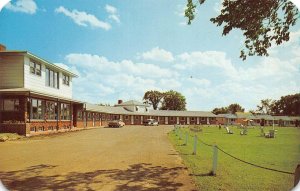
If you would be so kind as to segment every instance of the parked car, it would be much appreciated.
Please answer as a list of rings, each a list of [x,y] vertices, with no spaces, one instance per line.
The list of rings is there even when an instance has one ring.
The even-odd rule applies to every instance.
[[[146,119],[148,120],[144,121],[144,125],[147,126],[158,126],[159,124],[157,120],[153,119]]]
[[[121,120],[112,120],[114,121],[109,121],[108,123],[108,127],[117,127],[117,128],[125,126],[125,123]]]

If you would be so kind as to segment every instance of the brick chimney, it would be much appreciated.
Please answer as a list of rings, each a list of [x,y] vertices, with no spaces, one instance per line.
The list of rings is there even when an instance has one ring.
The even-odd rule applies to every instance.
[[[123,102],[123,100],[118,100],[118,104],[122,104]]]
[[[6,51],[6,46],[2,45],[1,43],[0,45],[0,52]]]

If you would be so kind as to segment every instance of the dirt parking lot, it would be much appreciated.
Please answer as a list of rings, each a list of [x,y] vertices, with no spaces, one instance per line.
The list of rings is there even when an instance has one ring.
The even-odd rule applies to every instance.
[[[37,137],[15,141],[0,143],[0,178],[4,185],[10,190],[106,190],[114,190],[118,191],[125,190],[137,190],[141,191],[158,190],[178,190],[187,191],[196,189],[188,172],[182,163],[181,158],[173,148],[167,137],[167,132],[171,131],[171,126],[148,127],[138,126],[128,126],[121,128],[101,128],[49,136]]]

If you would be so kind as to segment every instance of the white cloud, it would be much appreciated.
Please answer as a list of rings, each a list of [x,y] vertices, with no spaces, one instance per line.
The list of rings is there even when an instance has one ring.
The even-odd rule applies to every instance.
[[[220,14],[222,9],[223,9],[223,3],[222,5],[223,0],[218,0],[220,1],[215,2],[214,7],[213,7],[215,12],[218,14]]]
[[[110,74],[119,73],[124,73],[133,75],[138,76],[150,78],[160,78],[165,77],[169,78],[173,77],[177,75],[177,73],[169,69],[160,67],[156,65],[151,64],[139,63],[135,63],[130,60],[123,60],[119,62],[113,62],[104,57],[96,55],[84,54],[70,54],[66,56],[66,60],[71,64],[77,67],[81,67],[85,71],[97,71],[100,73]]]
[[[179,80],[175,78],[170,78],[172,79],[162,79],[159,81],[160,85],[162,88],[162,89],[166,91],[171,89],[175,90],[180,88],[182,85],[180,81],[179,83]]]
[[[163,49],[159,48],[160,47],[156,47],[148,51],[143,53],[139,56],[143,59],[146,60],[158,61],[163,62],[170,62],[174,61],[174,58],[172,53]]]
[[[176,8],[175,14],[180,17],[184,17],[185,13],[186,5],[184,4],[178,4]]]
[[[70,70],[69,66],[65,65],[67,64],[59,63],[54,63],[55,65],[60,67],[66,70]]]
[[[118,23],[120,23],[120,19],[118,15],[109,15],[109,18],[117,22]]]
[[[233,65],[230,59],[226,58],[226,54],[225,52],[215,51],[207,51],[203,52],[197,51],[199,52],[184,53],[178,56],[182,63],[182,65],[186,66],[188,68],[215,67],[221,69],[226,75],[230,77],[234,77],[237,75],[237,71],[235,67]]]
[[[74,22],[80,26],[84,26],[85,27],[89,26],[97,28],[101,28],[107,30],[109,30],[111,27],[112,26],[108,23],[100,20],[95,16],[91,14],[85,13],[87,12],[82,12],[75,9],[75,10],[70,11],[62,6],[59,6],[61,7],[55,9],[55,12],[58,13],[62,13],[66,16],[71,18]]]
[[[14,4],[10,2],[8,2],[8,3],[5,7],[6,9],[16,12],[20,12],[30,14],[35,14],[37,10],[38,7],[37,6],[34,0],[17,0]]]
[[[108,13],[112,14],[116,14],[117,13],[117,9],[114,7],[110,5],[106,5],[105,8]]]
[[[202,79],[196,78],[192,76],[191,77],[187,79],[187,83],[192,83],[197,86],[204,86],[206,87],[211,85],[211,82],[207,79]]]
[[[118,23],[120,23],[120,16],[118,14],[117,8],[113,6],[109,5],[107,5],[106,4],[105,9],[107,12],[108,14],[109,12],[109,18],[117,22]]]

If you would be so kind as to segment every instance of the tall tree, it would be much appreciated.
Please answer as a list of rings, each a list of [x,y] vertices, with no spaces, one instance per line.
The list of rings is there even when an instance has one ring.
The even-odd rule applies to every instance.
[[[246,109],[242,108],[242,106],[236,103],[232,104],[231,103],[228,107],[228,112],[233,113],[231,114],[235,114],[237,112],[244,112],[245,110]]]
[[[217,115],[220,114],[224,114],[228,113],[228,107],[222,107],[220,108],[214,108],[212,112],[213,113]]]
[[[242,31],[245,38],[244,44],[246,51],[242,49],[239,57],[244,60],[249,56],[257,55],[260,56],[268,56],[268,49],[274,44],[279,45],[283,42],[289,40],[290,36],[289,30],[291,26],[295,25],[296,21],[299,16],[299,12],[296,6],[288,0],[223,0],[221,13],[216,17],[209,20],[218,26],[223,26],[223,31],[222,35],[226,36],[228,34],[234,29],[239,29]],[[188,20],[189,25],[195,17],[196,4],[198,1],[201,6],[206,0],[194,0],[187,0],[187,3],[185,12],[185,16]]]
[[[166,92],[165,91],[163,99],[162,104],[161,110],[182,110],[180,111],[186,110],[186,100],[184,96],[180,93],[176,91],[171,90]]]
[[[261,105],[257,105],[257,110],[259,113],[266,114],[271,114],[272,112],[272,108],[274,104],[274,101],[270,99],[263,99],[265,100],[261,100]]]
[[[163,97],[163,93],[160,92],[155,90],[153,90],[145,92],[144,97],[143,96],[144,103],[147,103],[152,105],[154,110],[157,110],[158,108],[158,106],[161,101]]]
[[[300,93],[296,93],[298,94],[283,96],[280,99],[280,100],[275,101],[273,108],[272,106],[272,110],[275,114],[282,115],[295,115],[299,116],[300,114]]]

